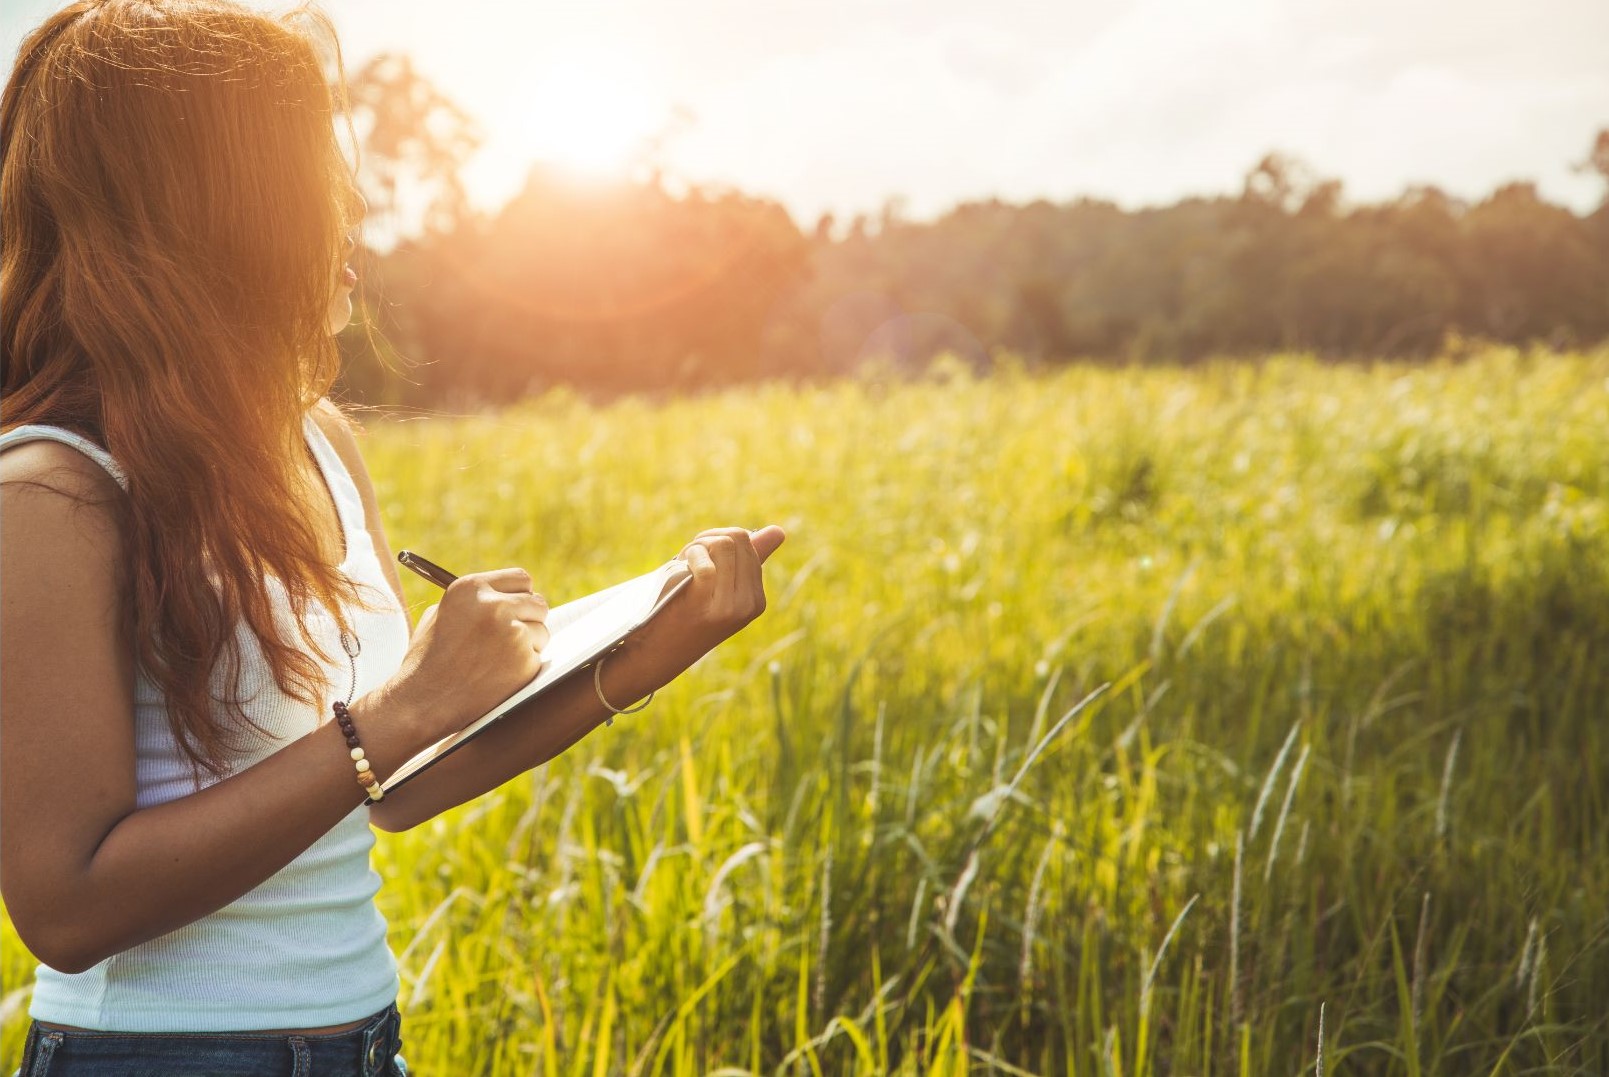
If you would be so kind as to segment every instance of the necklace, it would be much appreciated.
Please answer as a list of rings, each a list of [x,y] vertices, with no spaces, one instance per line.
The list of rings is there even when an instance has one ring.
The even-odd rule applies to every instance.
[[[361,643],[355,635],[342,630],[341,635],[341,641],[343,650],[347,655],[351,664],[351,683],[345,704],[350,704],[356,683],[356,657],[360,653]]]

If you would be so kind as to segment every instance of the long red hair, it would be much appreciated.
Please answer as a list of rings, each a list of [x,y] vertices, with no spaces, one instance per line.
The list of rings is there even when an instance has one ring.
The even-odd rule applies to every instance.
[[[303,418],[335,381],[341,361],[327,320],[347,238],[361,219],[362,205],[335,124],[344,114],[345,82],[333,26],[323,13],[305,5],[277,18],[225,0],[80,0],[50,17],[22,42],[0,105],[0,428],[43,422],[76,430],[108,449],[127,473],[129,493],[110,506],[126,546],[119,615],[138,663],[166,695],[171,731],[193,765],[221,776],[233,747],[214,704],[263,733],[240,709],[236,627],[242,619],[255,634],[283,692],[319,708],[330,677],[307,652],[335,660],[308,629],[306,618],[315,600],[350,630],[344,603],[370,608],[351,579],[320,559],[315,520],[297,481],[305,460]],[[285,585],[304,645],[283,642],[276,631],[265,577],[272,575]],[[235,695],[215,701],[208,678],[226,654]]]

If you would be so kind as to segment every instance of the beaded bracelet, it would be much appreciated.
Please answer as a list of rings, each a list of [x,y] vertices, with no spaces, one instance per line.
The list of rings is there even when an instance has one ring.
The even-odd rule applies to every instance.
[[[356,767],[356,779],[368,794],[370,803],[383,799],[384,792],[374,775],[361,747],[346,704],[340,701],[334,701],[333,706],[336,718],[345,737]]]
[[[605,699],[601,687],[601,671],[604,658],[600,657],[594,665],[594,682],[597,695],[600,701],[612,713],[605,721],[606,725],[612,726],[614,720],[612,715],[634,713],[646,707],[653,697],[653,690],[639,705],[625,709],[616,708]]]

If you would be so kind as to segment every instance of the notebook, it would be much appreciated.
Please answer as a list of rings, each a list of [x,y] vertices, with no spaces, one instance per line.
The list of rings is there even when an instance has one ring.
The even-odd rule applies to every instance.
[[[618,648],[630,635],[653,618],[693,577],[686,562],[677,557],[649,572],[550,609],[545,620],[551,638],[542,653],[542,667],[532,680],[479,718],[409,759],[380,785],[385,793],[401,785],[472,739],[517,705],[546,691],[571,674]]]

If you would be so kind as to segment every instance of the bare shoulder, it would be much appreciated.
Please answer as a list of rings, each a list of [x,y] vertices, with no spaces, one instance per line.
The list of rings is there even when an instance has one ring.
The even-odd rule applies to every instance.
[[[112,504],[123,493],[118,483],[104,467],[76,448],[55,440],[39,439],[7,447],[0,455],[0,513],[17,526],[6,527],[8,537],[17,537],[26,556],[55,557],[95,555],[117,561],[121,540]],[[79,542],[65,547],[44,537],[70,525]]]
[[[72,497],[100,499],[121,491],[118,483],[105,468],[78,449],[57,440],[42,438],[7,447],[0,455],[0,482],[8,498],[29,491],[51,492]]]
[[[120,579],[118,569],[124,559],[114,499],[121,496],[121,487],[107,470],[80,450],[56,440],[39,439],[8,447],[0,455],[0,522],[3,526],[7,592],[30,596],[34,581],[62,577],[81,591],[89,587],[104,592],[101,598],[111,598]],[[49,599],[47,590],[39,598]]]

